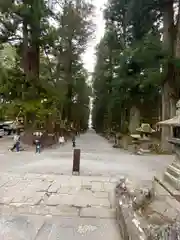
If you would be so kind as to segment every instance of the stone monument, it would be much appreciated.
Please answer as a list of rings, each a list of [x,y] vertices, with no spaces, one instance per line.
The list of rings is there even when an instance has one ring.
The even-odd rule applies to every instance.
[[[175,153],[175,157],[173,162],[167,168],[162,177],[155,177],[155,180],[159,182],[167,191],[179,201],[180,201],[180,100],[179,100],[176,105],[177,110],[176,111],[176,115],[175,117],[168,120],[162,121],[157,124],[163,127],[164,126],[168,126],[172,127],[173,137],[172,135],[171,139],[168,139],[169,143],[173,144]]]

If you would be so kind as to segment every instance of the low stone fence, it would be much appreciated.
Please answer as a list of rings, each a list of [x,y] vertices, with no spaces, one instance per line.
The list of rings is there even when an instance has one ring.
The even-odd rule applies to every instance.
[[[176,205],[174,201],[166,195],[167,202],[172,200],[172,206],[166,203],[165,199],[162,199],[162,194],[160,197],[161,200],[157,201],[156,193],[153,186],[148,188],[142,188],[138,190],[132,187],[126,185],[125,180],[121,180],[116,189],[116,215],[118,224],[120,229],[120,233],[123,240],[176,240],[180,239],[180,223],[179,219],[176,219],[176,215],[179,216],[179,205]],[[144,215],[143,208],[146,211],[150,209],[152,210],[152,214],[148,217]],[[162,211],[159,208],[159,214],[158,212],[158,208],[163,205],[170,208]],[[156,216],[158,215],[161,216],[163,221],[160,223]]]
[[[122,181],[117,185],[116,190],[116,215],[119,227],[120,227],[120,232],[123,240],[144,240],[148,239],[146,236],[147,234],[143,228],[143,225],[140,219],[136,214],[133,208],[133,203],[132,198],[126,186],[124,181]]]

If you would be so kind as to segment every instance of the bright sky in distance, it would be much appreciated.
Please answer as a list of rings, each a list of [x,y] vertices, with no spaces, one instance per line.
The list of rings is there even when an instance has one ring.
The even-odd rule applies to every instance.
[[[94,5],[96,9],[95,10],[94,24],[96,25],[95,27],[94,38],[88,44],[88,46],[84,55],[83,54],[83,59],[84,65],[88,72],[93,72],[95,64],[96,59],[95,56],[95,48],[96,46],[100,41],[104,34],[104,30],[105,24],[103,18],[103,10],[104,6],[107,2],[107,0],[92,0]]]

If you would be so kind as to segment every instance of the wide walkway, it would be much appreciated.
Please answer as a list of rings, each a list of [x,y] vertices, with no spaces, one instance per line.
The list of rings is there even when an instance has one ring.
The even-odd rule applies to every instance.
[[[12,153],[0,147],[1,174],[0,179],[0,210],[1,214],[0,223],[0,239],[7,240],[46,240],[65,239],[76,240],[81,239],[88,240],[92,239],[115,240],[120,240],[119,231],[115,221],[115,203],[114,190],[116,183],[121,176],[127,176],[136,180],[149,180],[157,173],[163,170],[166,165],[172,160],[172,156],[135,156],[118,149],[113,149],[107,141],[91,131],[77,138],[77,147],[81,149],[81,172],[80,176],[72,176],[72,147],[70,142],[64,146],[46,150],[39,155],[30,152]]]
[[[94,132],[90,131],[89,132],[77,138],[77,148],[81,148],[81,176],[85,176],[89,175],[94,176],[103,176],[110,177],[129,176],[132,178],[143,180],[149,180],[158,172],[162,171],[173,158],[167,155],[146,155],[142,156],[134,155],[120,149],[113,149],[111,145],[103,138],[97,135]],[[0,153],[1,167],[0,171],[8,171],[21,173],[52,174],[61,175],[59,174],[71,175],[72,169],[72,160],[73,152],[71,142],[68,142],[64,147],[54,147],[53,149],[49,149],[43,152],[39,155],[34,154],[34,152],[30,152],[12,153],[2,149],[0,143]]]

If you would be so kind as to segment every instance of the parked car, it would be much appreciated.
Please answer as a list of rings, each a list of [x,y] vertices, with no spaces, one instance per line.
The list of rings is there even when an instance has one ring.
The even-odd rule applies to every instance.
[[[14,121],[5,121],[3,124],[3,128],[6,135],[11,135],[11,134],[16,132],[17,129],[20,129],[18,130],[23,131],[24,126],[21,124]]]
[[[3,137],[5,134],[3,126],[3,123],[0,123],[0,137]]]
[[[5,121],[3,124],[3,128],[6,135],[11,135],[14,131],[13,125],[13,121]]]

